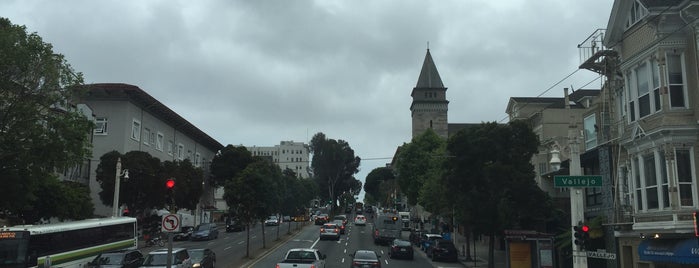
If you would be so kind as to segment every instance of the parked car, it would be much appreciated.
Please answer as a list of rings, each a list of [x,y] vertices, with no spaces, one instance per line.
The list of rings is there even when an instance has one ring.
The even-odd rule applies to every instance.
[[[363,215],[358,215],[355,217],[354,224],[357,225],[362,225],[362,226],[366,225],[366,221],[367,221],[366,217]]]
[[[458,262],[458,253],[456,248],[452,241],[447,240],[443,239],[438,239],[434,240],[433,244],[429,247],[429,251],[427,253],[428,257],[431,257],[433,261],[439,261]]]
[[[196,249],[188,249],[192,263],[192,268],[214,268],[216,261],[216,255],[211,249],[205,248],[200,248]]]
[[[267,226],[275,226],[279,225],[279,220],[277,216],[273,215],[271,215],[265,220],[264,224]]]
[[[168,249],[159,249],[149,253],[145,258],[141,267],[148,268],[165,268],[167,264]],[[187,249],[183,248],[172,248],[172,258],[171,263],[173,268],[192,268],[192,263]]]
[[[411,243],[408,241],[400,239],[394,239],[390,246],[389,257],[393,259],[394,258],[403,258],[413,260],[414,256],[413,248]]]
[[[203,223],[196,227],[193,231],[190,238],[192,241],[199,240],[208,240],[215,239],[217,238],[219,233],[218,230],[217,225],[214,223]]]
[[[325,223],[320,229],[319,236],[320,240],[326,239],[330,239],[339,240],[340,238],[340,226],[334,223]]]
[[[113,268],[136,268],[141,266],[144,260],[143,254],[138,250],[119,250],[115,251],[104,252],[99,254],[91,261],[87,265],[88,268],[104,268],[108,267]]]
[[[434,240],[440,239],[444,239],[443,238],[440,234],[424,233],[421,237],[420,242],[420,248],[424,251],[428,252],[427,251],[432,244]]]
[[[293,219],[289,216],[283,216],[281,222],[291,222],[292,220]]]
[[[173,240],[178,241],[185,240],[189,240],[194,229],[194,227],[190,226],[183,226],[182,228],[181,226],[181,230],[179,233],[175,233],[173,236]]]
[[[358,250],[349,255],[353,258],[351,262],[351,268],[362,268],[366,267],[379,268],[381,267],[381,262],[379,259],[381,256],[376,253],[375,251],[371,250]]]

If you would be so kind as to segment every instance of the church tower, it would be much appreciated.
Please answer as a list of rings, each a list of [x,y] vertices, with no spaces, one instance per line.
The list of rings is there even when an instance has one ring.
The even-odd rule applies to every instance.
[[[412,137],[414,138],[422,134],[429,128],[433,129],[437,134],[445,139],[448,137],[448,125],[447,114],[449,101],[446,98],[446,88],[443,84],[428,48],[420,74],[416,85],[411,92],[412,102],[410,108],[412,120]]]

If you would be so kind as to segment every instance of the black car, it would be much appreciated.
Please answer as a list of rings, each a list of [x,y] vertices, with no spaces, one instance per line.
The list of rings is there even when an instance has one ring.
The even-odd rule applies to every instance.
[[[218,230],[216,224],[212,223],[202,223],[193,230],[193,232],[190,237],[190,240],[194,241],[197,240],[209,240],[218,238]]]
[[[214,252],[207,248],[202,249],[188,249],[192,263],[192,268],[214,268],[216,261],[216,256]]]
[[[98,255],[91,261],[87,264],[87,268],[113,267],[130,268],[136,268],[142,265],[144,258],[143,254],[138,250],[120,250],[114,251],[104,252]]]
[[[189,240],[194,228],[195,227],[189,226],[183,226],[185,227],[181,227],[181,231],[173,235],[173,240],[177,241],[188,240]]]
[[[381,262],[379,259],[381,256],[374,251],[370,250],[358,250],[354,253],[349,255],[353,257],[350,268],[359,268],[368,267],[381,268]]]
[[[429,248],[427,255],[431,257],[433,261],[437,261],[458,262],[458,254],[457,250],[452,241],[441,239],[436,239],[433,243]]]
[[[414,254],[413,249],[411,242],[399,239],[394,239],[390,246],[389,257],[393,259],[402,258],[408,259],[412,260],[414,258]]]
[[[235,219],[228,219],[226,223],[226,232],[234,232],[241,231],[245,230],[245,228],[241,222],[239,220]]]

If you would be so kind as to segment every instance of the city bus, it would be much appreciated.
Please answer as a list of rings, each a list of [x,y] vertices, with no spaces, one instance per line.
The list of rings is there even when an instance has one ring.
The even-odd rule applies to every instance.
[[[137,219],[126,217],[117,217],[115,218],[105,218],[37,225],[23,225],[0,228],[0,268],[14,268],[59,266],[65,268],[76,268],[83,267],[97,255],[102,252],[121,249],[137,249]]]

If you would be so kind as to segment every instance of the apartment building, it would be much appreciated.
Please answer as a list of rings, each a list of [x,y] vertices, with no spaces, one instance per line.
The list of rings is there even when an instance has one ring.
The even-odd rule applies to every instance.
[[[281,141],[279,145],[269,146],[257,146],[245,147],[254,156],[266,158],[279,166],[281,170],[289,169],[295,172],[299,178],[310,178],[312,175],[310,168],[310,146],[302,142],[286,141]]]
[[[697,57],[699,5],[696,1],[661,1],[615,0],[606,30],[595,35],[587,45],[590,54],[581,67],[602,74],[606,80],[602,90],[604,109],[590,110],[599,125],[596,140],[599,154],[597,163],[600,174],[608,173],[613,183],[608,191],[613,191],[613,198],[609,200],[613,213],[608,214],[608,226],[616,239],[616,250],[607,243],[607,252],[614,251],[617,255],[615,267],[697,267],[699,263],[699,244],[696,237],[694,214],[699,208],[697,181],[697,143],[699,123],[697,87],[699,86]]]
[[[112,207],[103,205],[98,196],[101,189],[97,181],[95,172],[101,156],[108,152],[115,150],[123,154],[132,151],[141,151],[146,152],[162,161],[174,161],[188,159],[197,167],[201,168],[204,172],[204,178],[209,178],[209,165],[214,156],[223,146],[217,141],[135,85],[122,84],[91,84],[84,87],[87,91],[80,103],[89,107],[94,115],[96,124],[93,135],[93,143],[92,158],[89,164],[89,185],[93,202],[95,206],[95,215],[108,216],[112,214]],[[205,189],[200,208],[207,208],[212,209],[216,205],[213,189],[204,184]],[[216,209],[224,210],[225,206]]]

